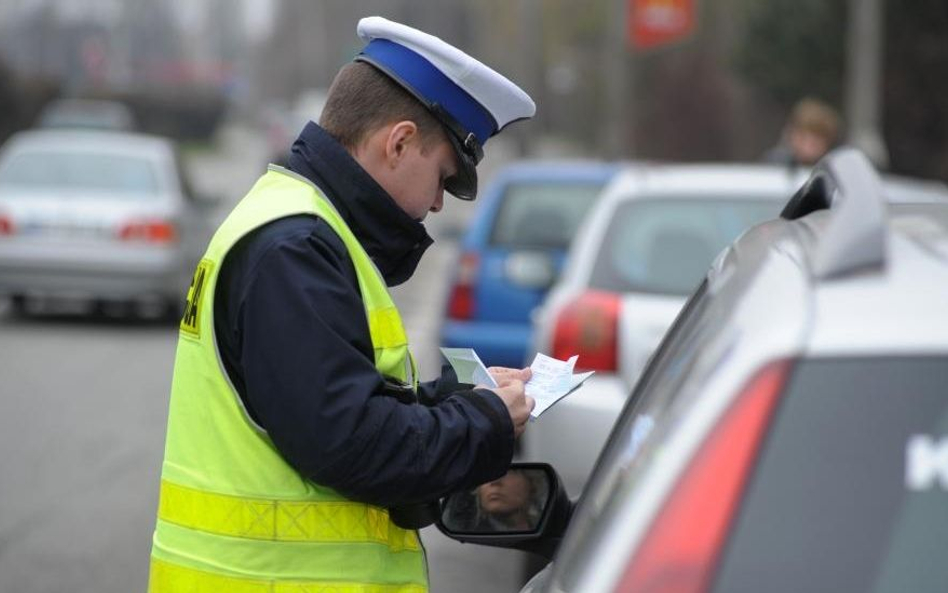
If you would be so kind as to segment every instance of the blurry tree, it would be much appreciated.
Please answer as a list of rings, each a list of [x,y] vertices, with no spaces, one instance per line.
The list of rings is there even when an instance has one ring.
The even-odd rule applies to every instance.
[[[891,169],[902,173],[923,176],[935,176],[948,181],[948,79],[945,75],[948,71],[948,3],[943,0],[918,0],[910,3],[888,0],[886,4],[885,77],[883,115],[883,132],[889,149]]]
[[[32,126],[41,107],[59,92],[58,86],[51,80],[40,76],[24,77],[18,75],[4,63],[0,61],[0,144],[15,132]]]
[[[485,17],[494,38],[493,51],[498,54],[516,48],[523,66],[513,73],[538,102],[538,121],[529,127],[529,135],[566,138],[567,144],[586,156],[686,160],[725,160],[757,156],[756,114],[738,78],[731,72],[727,58],[733,33],[732,0],[702,1],[700,23],[694,35],[680,43],[636,54],[626,38],[615,39],[616,27],[621,33],[625,22],[624,3],[616,0],[592,0],[581,3],[569,0],[492,0],[495,4]],[[512,6],[532,4],[537,16],[529,20]],[[617,79],[623,79],[623,96],[615,97]],[[539,43],[530,27],[540,28]]]
[[[736,118],[738,95],[737,83],[725,60],[730,20],[728,1],[699,2],[698,26],[690,37],[675,44],[636,54],[635,96],[639,110],[636,124],[637,154],[640,158],[679,160],[732,160],[746,154],[741,145],[741,135],[735,132],[747,119]]]
[[[736,52],[735,61],[739,71],[784,108],[788,108],[803,95],[813,95],[839,107],[843,96],[842,82],[845,59],[845,28],[847,4],[844,0],[743,0],[739,17],[744,19],[744,31]]]
[[[442,0],[435,11],[428,0],[349,0],[345,2],[313,2],[309,0],[278,0],[273,36],[259,52],[258,87],[262,98],[291,102],[303,88],[328,85],[337,68],[352,58],[361,45],[354,32],[358,18],[375,13],[410,24],[447,39],[512,77],[537,100],[537,121],[513,129],[523,151],[536,153],[549,146],[587,156],[611,155],[603,130],[627,136],[625,157],[685,160],[755,160],[777,140],[789,107],[803,95],[814,95],[842,109],[845,60],[846,0],[698,0],[699,20],[693,36],[672,45],[641,52],[616,45],[609,30],[625,18],[621,0],[479,0]],[[948,64],[948,4],[943,0],[920,0],[909,4],[886,0],[884,130],[893,169],[908,173],[948,176],[948,79],[940,75]],[[609,96],[617,75],[627,77],[626,110],[608,116],[616,98]]]
[[[891,169],[899,173],[948,179],[948,78],[942,75],[948,68],[948,6],[944,0],[921,0],[909,3],[886,0],[882,110],[884,139],[888,147]],[[739,18],[744,20],[743,33],[735,49],[734,58],[738,69],[764,100],[771,100],[785,112],[795,100],[805,95],[814,95],[842,107],[847,3],[841,0],[740,0]]]
[[[328,87],[339,67],[351,60],[362,46],[356,34],[356,26],[359,19],[369,15],[378,15],[405,22],[437,35],[450,39],[462,47],[467,47],[472,37],[471,8],[462,0],[441,0],[434,11],[430,2],[415,0],[349,0],[345,2],[315,2],[311,0],[274,0],[275,15],[272,36],[258,49],[255,76],[260,96],[265,100],[292,103],[303,90]]]

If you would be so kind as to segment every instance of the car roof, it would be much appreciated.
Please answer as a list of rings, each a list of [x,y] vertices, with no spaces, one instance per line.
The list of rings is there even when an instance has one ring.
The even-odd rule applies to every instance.
[[[37,125],[42,128],[75,129],[131,130],[135,128],[135,117],[131,109],[125,104],[117,100],[70,98],[62,98],[47,103],[38,117]]]
[[[826,171],[815,175],[848,176],[860,182],[850,196],[837,187],[816,187],[809,183],[800,192],[826,193],[836,196],[830,208],[811,212],[797,219],[772,221],[758,226],[743,235],[717,260],[708,278],[713,288],[733,280],[730,275],[744,276],[748,282],[773,280],[772,269],[780,268],[781,274],[798,276],[780,290],[747,290],[741,308],[761,317],[755,321],[771,328],[780,324],[802,328],[783,345],[786,355],[836,356],[874,353],[941,352],[948,350],[948,288],[948,202],[937,195],[917,194],[915,202],[903,195],[892,205],[885,186],[862,156],[854,151],[842,154],[844,165],[857,165],[846,172],[830,162]]]
[[[616,195],[618,199],[629,199],[646,195],[653,196],[668,196],[685,193],[689,196],[714,195],[720,196],[724,192],[735,197],[771,197],[784,200],[806,177],[806,171],[773,165],[751,164],[653,164],[627,168],[614,179],[607,190],[607,194]],[[747,188],[747,192],[735,193],[735,188]]]
[[[96,130],[72,129],[37,129],[19,132],[10,138],[4,146],[4,152],[15,150],[52,150],[64,148],[112,152],[116,151],[126,154],[135,154],[139,156],[168,156],[173,150],[173,143],[165,137],[138,133]]]
[[[552,159],[546,160],[525,160],[506,165],[497,172],[492,182],[496,184],[504,184],[514,182],[553,181],[574,180],[605,181],[623,168],[623,163],[588,160]]]
[[[815,324],[807,346],[808,352],[821,355],[840,355],[876,352],[911,353],[948,350],[948,233],[948,204],[927,204],[909,212],[890,211],[884,255],[875,266],[869,266],[845,276],[829,279],[811,278],[814,295],[813,316],[823,322]],[[807,222],[809,226],[829,226],[829,217],[823,216]]]

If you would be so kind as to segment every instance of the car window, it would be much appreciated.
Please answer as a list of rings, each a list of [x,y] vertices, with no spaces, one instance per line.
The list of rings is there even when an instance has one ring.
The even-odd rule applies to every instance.
[[[603,184],[598,182],[576,183],[523,183],[511,183],[505,192],[490,235],[490,244],[497,247],[518,248],[524,247],[565,249],[569,244],[583,218],[601,191]]]
[[[38,189],[57,189],[64,188],[86,191],[120,192],[130,195],[146,196],[157,193],[159,189],[157,172],[152,162],[142,158],[117,154],[86,152],[48,151],[31,151],[12,155],[0,168],[0,185],[24,187]]]
[[[808,360],[797,364],[748,487],[718,573],[714,590],[723,592],[760,591],[762,582],[770,592],[823,591],[868,591],[879,593],[943,591],[948,578],[948,565],[942,560],[948,545],[948,377],[948,357]]]
[[[660,199],[640,199],[625,201],[618,206],[606,230],[590,279],[591,288],[620,292],[641,292],[678,295],[689,295],[707,270],[716,255],[746,229],[757,223],[777,216],[782,205],[778,200],[728,199],[678,199],[664,197]]]

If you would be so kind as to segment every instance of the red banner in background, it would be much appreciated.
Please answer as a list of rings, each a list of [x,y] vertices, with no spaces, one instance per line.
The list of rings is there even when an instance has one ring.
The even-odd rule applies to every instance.
[[[695,0],[629,0],[628,25],[630,39],[634,47],[641,49],[647,49],[681,40],[693,31],[696,19]]]

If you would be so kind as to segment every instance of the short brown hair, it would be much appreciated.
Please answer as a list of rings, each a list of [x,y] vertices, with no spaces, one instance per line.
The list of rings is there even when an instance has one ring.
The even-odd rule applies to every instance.
[[[319,122],[326,131],[351,152],[355,150],[371,133],[392,122],[410,120],[416,124],[425,147],[429,146],[431,141],[443,137],[444,132],[440,123],[421,102],[388,76],[368,63],[357,61],[342,67],[331,85]]]
[[[825,139],[830,144],[835,143],[839,134],[840,118],[835,109],[823,102],[810,97],[806,97],[798,102],[793,108],[790,119],[791,126],[795,129],[810,132]]]

